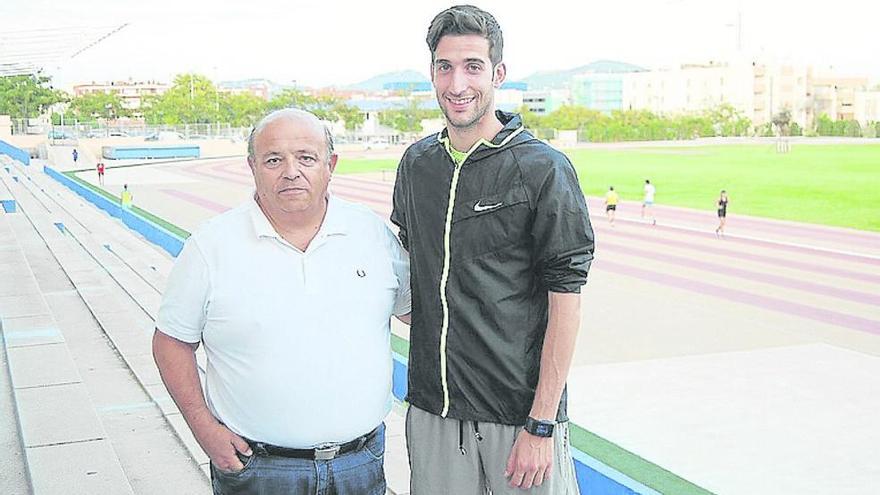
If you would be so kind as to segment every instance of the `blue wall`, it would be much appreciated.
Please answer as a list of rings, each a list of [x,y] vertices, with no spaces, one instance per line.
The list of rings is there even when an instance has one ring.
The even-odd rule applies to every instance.
[[[159,246],[175,257],[182,249],[184,240],[160,226],[138,215],[130,210],[123,209],[120,204],[97,193],[46,165],[44,172],[51,177],[109,214],[119,219],[130,228],[139,233],[151,242]]]
[[[182,145],[179,146],[161,146],[157,147],[143,146],[106,146],[102,148],[102,154],[104,158],[111,159],[157,159],[180,158],[200,158],[200,146]]]
[[[4,141],[0,140],[0,154],[4,154],[9,156],[27,165],[31,164],[30,163],[30,157],[28,153]]]

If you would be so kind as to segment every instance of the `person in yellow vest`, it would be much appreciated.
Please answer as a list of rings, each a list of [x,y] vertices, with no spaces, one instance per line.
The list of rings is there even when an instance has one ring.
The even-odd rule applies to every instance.
[[[121,206],[125,209],[130,209],[132,205],[133,199],[133,195],[128,189],[127,184],[124,184],[124,188],[121,194]]]
[[[605,196],[606,215],[611,225],[614,226],[617,205],[619,201],[619,197],[618,193],[614,190],[613,186],[611,186]]]

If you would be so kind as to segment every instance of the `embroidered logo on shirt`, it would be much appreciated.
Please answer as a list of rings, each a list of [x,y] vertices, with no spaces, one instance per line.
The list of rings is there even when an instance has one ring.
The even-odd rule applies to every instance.
[[[363,270],[360,269],[356,270],[356,272],[357,276],[362,278],[366,276],[366,272]]]
[[[481,200],[475,204],[473,208],[475,212],[481,212],[491,210],[499,207],[504,204],[501,202],[495,204],[485,205],[481,204]]]

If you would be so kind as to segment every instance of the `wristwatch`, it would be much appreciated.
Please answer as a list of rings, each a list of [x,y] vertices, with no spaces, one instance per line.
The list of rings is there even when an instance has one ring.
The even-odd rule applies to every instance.
[[[555,422],[551,421],[537,420],[531,417],[528,417],[524,426],[524,430],[532,435],[539,437],[546,438],[552,437],[555,425]]]

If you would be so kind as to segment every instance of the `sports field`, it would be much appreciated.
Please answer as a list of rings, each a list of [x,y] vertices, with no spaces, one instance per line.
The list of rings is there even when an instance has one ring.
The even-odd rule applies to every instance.
[[[741,145],[608,149],[575,149],[566,151],[576,167],[584,192],[590,196],[602,196],[612,184],[624,200],[641,200],[644,179],[650,179],[657,187],[657,203],[713,211],[720,189],[726,189],[730,197],[729,211],[733,214],[742,214],[876,231],[880,228],[880,145],[828,145],[794,144],[788,154],[778,154],[773,144],[760,145]],[[342,156],[337,173],[355,173],[395,168],[398,160],[348,159]]]

